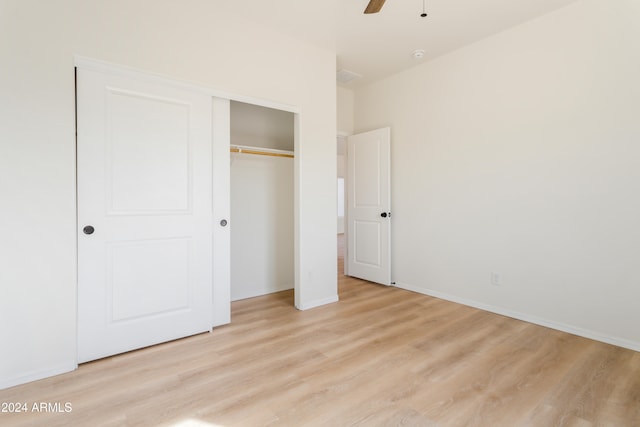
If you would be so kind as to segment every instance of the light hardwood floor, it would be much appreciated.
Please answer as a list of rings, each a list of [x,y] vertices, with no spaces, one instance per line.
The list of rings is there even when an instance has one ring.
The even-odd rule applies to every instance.
[[[75,372],[0,391],[0,402],[47,402],[73,405],[70,413],[0,413],[0,426],[316,426],[569,426],[640,426],[640,353],[608,345],[430,297],[339,276],[340,302],[303,312],[293,309],[293,294],[289,291],[237,302],[232,304],[232,324],[204,334],[85,364]]]

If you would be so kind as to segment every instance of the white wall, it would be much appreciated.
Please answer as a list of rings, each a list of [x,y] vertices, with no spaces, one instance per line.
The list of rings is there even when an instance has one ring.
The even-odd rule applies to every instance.
[[[336,190],[335,136],[336,126],[335,53],[283,35],[243,16],[228,14],[223,1],[195,0],[160,2],[153,0],[62,0],[51,2],[32,0],[3,0],[0,4],[0,216],[0,329],[3,350],[0,354],[0,388],[72,369],[76,361],[76,230],[75,211],[74,54],[161,74],[238,94],[295,106],[301,113],[295,125],[299,140],[294,172],[299,181],[294,190],[297,209],[295,215],[297,307],[306,308],[337,300],[335,232]]]
[[[354,124],[354,104],[355,100],[353,90],[338,86],[337,87],[337,128],[338,132],[347,135],[353,134]]]
[[[232,153],[231,174],[231,298],[234,301],[294,288],[293,165],[293,159],[289,158]]]
[[[355,92],[355,127],[357,132],[387,126],[392,128],[393,279],[402,287],[459,301],[640,350],[640,270],[637,266],[640,252],[640,64],[640,3],[635,0],[606,1],[584,0]],[[491,285],[491,272],[500,273],[501,286]]]

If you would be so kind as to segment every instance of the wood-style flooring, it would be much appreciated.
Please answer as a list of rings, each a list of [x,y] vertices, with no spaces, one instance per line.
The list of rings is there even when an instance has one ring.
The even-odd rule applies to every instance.
[[[438,299],[339,275],[340,302],[302,312],[293,308],[293,293],[289,291],[232,303],[232,324],[203,334],[82,365],[74,372],[0,391],[0,403],[41,403],[58,404],[62,412],[0,413],[0,426],[203,426],[491,426],[597,426],[640,427],[640,353],[612,346]],[[67,401],[72,412],[63,412]]]

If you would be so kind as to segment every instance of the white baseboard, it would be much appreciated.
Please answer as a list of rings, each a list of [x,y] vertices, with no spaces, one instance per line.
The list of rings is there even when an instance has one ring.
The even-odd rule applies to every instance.
[[[72,364],[66,364],[55,367],[54,368],[41,371],[36,371],[10,378],[0,379],[0,390],[34,381],[70,372],[76,370],[78,365],[74,363]]]
[[[621,347],[640,352],[640,343],[620,338],[608,336],[589,330],[537,317],[532,315],[526,314],[464,298],[404,283],[396,282],[395,286],[399,288],[445,300],[476,308],[501,315],[524,321],[568,333],[590,339]]]
[[[300,310],[307,310],[318,307],[324,305],[334,303],[339,301],[338,295],[322,299],[315,300],[301,305],[302,306],[297,306],[296,308]]]
[[[249,292],[239,294],[232,296],[231,300],[232,302],[271,294],[288,290],[294,289],[293,283],[289,284],[286,284],[267,289],[254,289]]]

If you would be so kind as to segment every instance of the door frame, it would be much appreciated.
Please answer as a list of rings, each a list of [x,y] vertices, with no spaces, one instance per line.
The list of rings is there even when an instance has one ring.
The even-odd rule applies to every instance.
[[[230,157],[230,100],[294,113],[294,286],[295,306],[300,309],[301,305],[299,250],[300,246],[299,217],[300,206],[298,194],[299,184],[299,136],[300,110],[297,106],[275,102],[255,97],[236,94],[189,82],[157,73],[111,63],[74,54],[74,71],[79,68],[136,78],[141,78],[205,94],[212,98],[213,120],[214,126],[212,139],[213,159],[213,191],[225,187],[230,188],[230,175],[229,171]],[[212,328],[231,322],[230,303],[230,265],[225,269],[214,269],[213,278],[213,311]],[[213,251],[214,261],[219,253],[230,254],[230,227],[222,227],[218,224],[224,218],[231,224],[229,200],[222,200],[214,198],[212,213],[214,246]],[[76,245],[76,289],[78,275],[77,271],[78,249]],[[78,211],[78,198],[76,193],[75,204]],[[77,231],[78,221],[77,214],[75,220]]]

